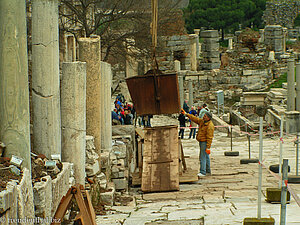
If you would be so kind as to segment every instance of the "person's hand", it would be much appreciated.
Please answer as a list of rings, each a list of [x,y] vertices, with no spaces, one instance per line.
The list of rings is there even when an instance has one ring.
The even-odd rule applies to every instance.
[[[210,149],[206,149],[206,153],[209,155],[211,153]]]
[[[181,112],[184,116],[186,113],[184,109],[181,109]]]

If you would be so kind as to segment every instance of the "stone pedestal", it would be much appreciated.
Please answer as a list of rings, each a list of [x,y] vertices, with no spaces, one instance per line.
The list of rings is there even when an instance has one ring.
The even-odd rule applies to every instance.
[[[275,61],[275,52],[274,51],[270,51],[269,54],[268,60],[273,61]]]
[[[58,23],[58,0],[33,0],[32,3],[32,91],[33,113],[33,118],[34,150],[45,155],[50,158],[51,154],[61,154],[61,130],[60,105],[59,72],[59,46]]]
[[[93,38],[79,38],[79,57],[80,61],[86,62],[86,98],[86,134],[94,137],[95,141],[95,145],[96,151],[100,157],[101,149],[101,109],[103,106],[101,100],[101,77],[100,64],[101,58],[100,41],[100,37]]]
[[[101,152],[110,152],[110,151],[112,147],[112,133],[111,102],[111,92],[112,74],[111,65],[107,63],[103,62],[101,62],[101,96],[100,94],[102,106],[101,109]]]
[[[0,5],[0,88],[0,139],[6,146],[6,156],[16,155],[24,159],[23,166],[31,170],[30,143],[30,133],[29,102],[28,81],[27,46],[26,12],[25,1],[9,0],[1,0]]]
[[[74,164],[74,174],[76,183],[85,184],[85,162],[86,130],[86,63],[82,62],[68,62],[62,64],[62,71],[63,73],[61,83],[61,112],[62,134],[62,161],[66,162],[70,162]]]
[[[300,62],[296,63],[296,110],[299,111],[300,111],[300,63],[298,63]]]
[[[288,62],[288,66],[287,83],[288,87],[287,88],[287,110],[290,111],[294,111],[295,109],[295,99],[296,95],[295,90],[295,68],[294,59],[289,59]]]
[[[284,53],[285,46],[284,39],[284,32],[283,27],[282,27],[279,25],[267,25],[264,30],[264,43],[269,46],[271,46],[271,50],[272,50],[275,52],[276,58],[280,56],[280,55]]]
[[[286,132],[289,134],[295,134],[299,132],[300,132],[300,112],[296,111],[288,111],[290,112],[285,112],[286,124]]]
[[[205,30],[200,33],[201,38],[203,39],[202,50],[203,59],[201,63],[200,63],[203,69],[211,70],[212,69],[219,69],[221,64],[219,54],[219,35],[217,30]]]

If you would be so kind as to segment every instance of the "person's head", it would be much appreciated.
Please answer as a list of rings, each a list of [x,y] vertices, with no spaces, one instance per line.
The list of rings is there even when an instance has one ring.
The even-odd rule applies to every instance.
[[[203,120],[206,121],[208,121],[212,119],[212,113],[210,112],[205,112],[204,117],[203,115]]]
[[[191,110],[194,110],[194,107],[192,105]]]
[[[206,108],[208,106],[204,103],[202,106],[202,108]]]

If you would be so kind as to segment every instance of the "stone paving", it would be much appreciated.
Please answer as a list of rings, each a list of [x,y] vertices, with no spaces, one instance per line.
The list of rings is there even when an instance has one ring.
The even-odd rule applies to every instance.
[[[174,192],[151,193],[143,194],[139,188],[133,188],[130,193],[134,196],[135,201],[131,202],[129,206],[112,206],[106,216],[97,216],[97,224],[126,224],[130,225],[147,224],[206,224],[211,225],[228,224],[232,225],[241,224],[246,217],[257,217],[257,202],[258,164],[240,164],[240,159],[248,158],[248,142],[245,136],[238,137],[233,139],[233,151],[239,151],[239,157],[230,157],[224,156],[224,151],[231,151],[230,140],[227,135],[216,130],[211,151],[211,161],[212,175],[205,177],[194,183],[184,184],[180,184],[180,191]],[[270,204],[265,201],[266,187],[278,187],[278,181],[265,169],[263,169],[262,204],[262,217],[273,217],[276,225],[280,223],[280,204]],[[278,163],[279,141],[279,137],[264,137],[263,144],[263,154],[264,164],[267,166]],[[199,146],[197,141],[193,139],[182,139],[185,156],[190,156],[187,159],[187,167],[193,169],[199,169],[199,162],[198,158],[199,150]],[[284,136],[284,151],[283,158],[289,159],[289,163],[291,170],[290,174],[295,174],[295,147],[293,141],[295,136]],[[300,208],[291,196],[291,202],[287,206],[286,224],[291,225],[300,224]],[[259,141],[258,136],[251,137],[251,158],[258,158]],[[299,196],[300,196],[300,184],[289,184]],[[163,117],[158,117],[160,123],[155,123],[155,117],[152,125],[162,124]],[[168,124],[177,123],[177,121],[168,119]],[[189,129],[186,129],[185,138],[188,138]]]

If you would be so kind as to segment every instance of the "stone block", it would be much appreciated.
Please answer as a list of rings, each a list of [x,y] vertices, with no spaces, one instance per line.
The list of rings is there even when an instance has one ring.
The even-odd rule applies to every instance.
[[[105,174],[103,173],[98,174],[95,178],[95,182],[103,189],[106,189],[107,187],[107,178]]]
[[[200,32],[200,37],[203,38],[218,38],[219,36],[219,34],[217,30],[205,30]]]
[[[203,41],[203,45],[218,44],[219,42],[219,38],[204,38]]]
[[[213,63],[220,63],[220,58],[216,57],[212,57],[208,59],[208,62]]]
[[[210,44],[202,45],[203,52],[218,51],[219,49],[219,44],[217,43],[213,44]]]
[[[126,178],[121,178],[123,179],[112,179],[112,181],[113,181],[115,185],[115,189],[118,190],[122,190],[127,189],[128,185],[128,182]]]
[[[118,145],[113,147],[113,151],[116,156],[117,159],[125,159],[127,155],[127,150],[126,145]]]
[[[35,216],[41,218],[51,218],[52,200],[52,186],[51,182],[52,180],[50,176],[44,176],[41,182],[38,182],[34,183],[33,191],[34,197]],[[43,223],[41,224],[45,224],[47,223]]]
[[[100,194],[100,199],[101,203],[103,203],[105,205],[113,206],[114,202],[115,194],[115,190],[114,183],[109,183],[107,187],[107,190],[105,192],[101,193]]]
[[[88,177],[96,175],[100,170],[99,162],[97,161],[96,161],[92,164],[86,164],[86,174]]]
[[[210,70],[215,69],[219,69],[221,64],[219,63],[201,63],[202,68],[205,69]]]
[[[221,56],[219,55],[221,54],[217,51],[211,51],[209,52],[203,52],[202,55],[204,58],[217,57]]]

